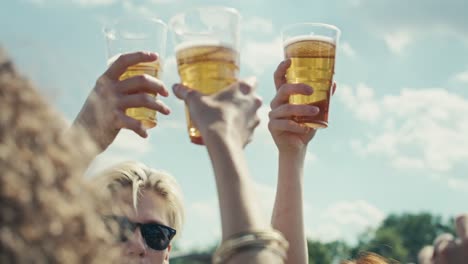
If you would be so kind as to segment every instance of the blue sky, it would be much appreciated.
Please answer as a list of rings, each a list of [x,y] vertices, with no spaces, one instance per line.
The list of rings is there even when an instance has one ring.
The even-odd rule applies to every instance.
[[[416,0],[412,1],[368,0],[293,1],[243,0],[233,1],[174,0],[15,0],[2,3],[0,10],[0,42],[15,60],[21,70],[35,82],[46,97],[70,120],[75,117],[98,76],[106,69],[105,43],[100,29],[105,22],[126,14],[153,15],[167,21],[176,13],[190,7],[204,5],[227,5],[238,9],[243,16],[241,36],[241,77],[258,76],[258,90],[266,105],[259,112],[263,121],[246,151],[251,171],[256,183],[258,200],[269,219],[276,182],[276,150],[266,127],[269,102],[274,94],[272,73],[282,58],[280,28],[284,25],[297,22],[322,22],[337,25],[342,31],[336,67],[337,92],[332,101],[329,128],[319,132],[309,148],[305,170],[305,199],[307,232],[310,237],[325,240],[343,238],[352,242],[358,233],[368,227],[376,226],[388,213],[428,211],[448,217],[466,210],[468,195],[468,20],[468,2],[461,0]],[[97,159],[90,170],[89,175],[120,160],[137,159],[152,167],[170,172],[179,180],[185,194],[188,220],[180,244],[184,248],[205,246],[215,242],[220,232],[214,181],[205,149],[189,143],[185,128],[183,105],[172,96],[164,101],[174,110],[170,117],[159,116],[160,124],[149,132],[151,138],[144,140],[129,132],[123,132],[112,147]],[[163,80],[168,87],[178,80],[172,43],[169,39]]]

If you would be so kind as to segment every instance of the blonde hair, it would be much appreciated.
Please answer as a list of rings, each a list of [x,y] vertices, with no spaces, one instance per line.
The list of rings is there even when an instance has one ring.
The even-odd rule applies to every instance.
[[[84,156],[95,155],[96,147],[84,134],[73,130],[65,134],[66,126],[63,120],[43,99],[28,81],[17,74],[10,60],[5,56],[0,47],[0,203],[0,263],[101,263],[112,262],[113,257],[118,256],[118,251],[111,249],[112,237],[103,224],[99,213],[102,207],[107,207],[105,201],[96,201],[97,196],[83,184],[83,173],[86,168]],[[75,142],[80,142],[79,149]]]
[[[177,230],[177,237],[180,233],[184,222],[184,210],[182,193],[179,186],[174,178],[170,174],[152,169],[139,162],[133,161],[127,161],[115,165],[107,169],[98,175],[93,181],[97,187],[107,189],[112,193],[118,192],[121,188],[131,187],[132,191],[133,207],[137,209],[138,197],[139,193],[143,190],[151,190],[162,197],[166,202],[168,209],[168,225]]]

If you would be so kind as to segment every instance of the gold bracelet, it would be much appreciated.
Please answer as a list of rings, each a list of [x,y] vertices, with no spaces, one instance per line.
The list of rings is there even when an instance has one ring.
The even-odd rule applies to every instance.
[[[237,253],[247,250],[262,248],[262,249],[266,249],[280,256],[282,259],[286,259],[287,255],[287,251],[289,244],[280,232],[275,230],[267,230],[263,231],[250,231],[237,234],[225,240],[216,251],[213,256],[213,263],[215,264],[224,263]]]

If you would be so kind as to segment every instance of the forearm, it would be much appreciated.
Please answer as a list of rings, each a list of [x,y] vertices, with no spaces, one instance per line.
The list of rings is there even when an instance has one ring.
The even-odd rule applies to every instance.
[[[83,163],[84,161],[87,167],[88,167],[97,156],[102,153],[102,151],[101,147],[97,144],[95,139],[92,134],[92,133],[83,122],[81,119],[80,121],[78,116],[64,134],[71,140],[72,140],[72,135],[73,133],[77,133],[82,135],[88,139],[95,147],[95,151],[90,155],[83,157]],[[80,147],[81,142],[76,142],[77,147]]]
[[[282,232],[289,244],[287,263],[301,264],[302,263],[308,263],[308,258],[307,243],[304,228],[303,201],[303,169],[306,150],[292,153],[279,153],[278,178],[276,197],[272,217],[272,227]]]
[[[259,213],[255,199],[247,168],[247,163],[243,154],[243,150],[240,144],[236,144],[231,140],[214,135],[209,137],[204,137],[213,166],[215,174],[221,215],[223,241],[232,236],[241,233],[256,230],[268,230],[272,228],[263,218]],[[260,248],[252,248],[252,249],[238,253],[231,257],[227,263],[243,263],[247,264],[264,263],[268,263],[275,264],[284,263],[280,256],[270,251]]]
[[[254,199],[251,181],[248,173],[247,164],[244,156],[242,147],[226,137],[223,138],[215,134],[204,137],[213,166],[216,179],[222,226],[222,230],[223,240],[235,234],[249,230],[260,229],[266,229],[269,225],[262,219]]]

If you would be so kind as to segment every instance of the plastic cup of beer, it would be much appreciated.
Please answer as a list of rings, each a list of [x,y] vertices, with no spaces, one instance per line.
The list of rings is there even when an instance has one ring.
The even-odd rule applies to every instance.
[[[122,54],[140,51],[155,52],[158,54],[158,59],[153,62],[149,62],[141,63],[128,67],[126,71],[120,76],[119,80],[124,80],[134,76],[146,74],[157,78],[161,78],[162,67],[163,63],[163,57],[166,49],[167,31],[167,25],[160,20],[155,18],[135,17],[126,17],[115,21],[104,28],[104,33],[107,44],[107,64],[110,65]],[[140,121],[145,128],[151,128],[157,126],[157,120],[156,111],[142,107],[138,108],[130,108],[126,109],[126,115]],[[156,95],[150,94],[152,96],[156,99]]]
[[[169,25],[173,33],[178,70],[182,84],[192,89],[194,89],[204,94],[213,94],[223,89],[236,82],[238,78],[239,68],[239,31],[240,15],[235,9],[224,7],[203,7],[194,9],[175,15],[170,21]],[[196,144],[203,145],[203,140],[198,129],[194,125],[191,120],[187,105],[186,108],[186,115],[188,131],[191,142]]]
[[[318,23],[302,23],[286,26],[282,31],[282,36],[284,51],[284,57],[291,60],[291,65],[287,71],[286,76],[287,83],[301,83],[309,85],[313,88],[313,95],[304,95],[296,94],[290,96],[288,103],[298,105],[304,104],[316,106],[321,110],[315,117],[294,116],[293,120],[315,129],[324,128],[328,127],[328,121],[331,93],[335,64],[336,50],[340,35],[340,31],[337,27],[330,25]]]

